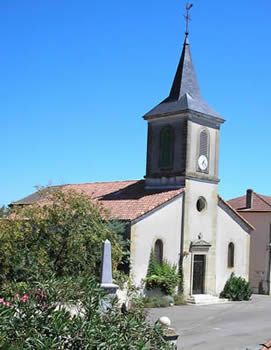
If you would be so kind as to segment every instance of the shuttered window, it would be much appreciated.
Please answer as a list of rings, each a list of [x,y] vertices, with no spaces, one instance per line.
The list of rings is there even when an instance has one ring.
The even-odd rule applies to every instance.
[[[160,134],[159,165],[160,168],[164,169],[168,169],[173,167],[173,163],[174,143],[174,131],[172,127],[170,126],[166,126],[161,129]]]
[[[199,155],[206,155],[204,156],[208,157],[208,132],[206,130],[202,130],[200,134],[200,150]]]

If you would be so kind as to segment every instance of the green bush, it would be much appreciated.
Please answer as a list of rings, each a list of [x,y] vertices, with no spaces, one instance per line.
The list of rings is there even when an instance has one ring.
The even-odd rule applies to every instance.
[[[37,280],[37,275],[42,275],[42,278],[47,278],[53,273],[59,277],[68,276],[75,276],[80,273],[85,272],[98,277],[100,273],[101,255],[103,242],[107,239],[111,241],[112,249],[113,268],[115,271],[122,257],[122,251],[118,235],[114,230],[113,223],[108,221],[108,214],[101,205],[90,200],[88,196],[69,190],[53,189],[49,187],[38,192],[40,196],[40,201],[31,205],[14,207],[10,216],[0,221],[0,285],[2,275],[4,279],[22,281]],[[114,228],[120,230],[120,225]]]
[[[171,265],[164,259],[160,265],[157,261],[152,250],[150,257],[148,269],[147,276],[145,280],[146,285],[146,289],[151,290],[149,289],[159,288],[167,295],[174,295],[176,287],[180,281],[179,275],[178,274],[176,265]]]
[[[25,294],[28,292],[30,286],[29,283],[24,282],[20,282],[8,281],[8,280],[3,282],[0,291],[0,297],[6,299],[10,299],[16,294],[24,295]]]
[[[171,296],[158,296],[154,297],[147,297],[143,299],[145,309],[146,308],[152,308],[169,307],[174,301],[172,297],[172,300],[167,298]]]
[[[174,305],[184,305],[187,303],[186,302],[183,295],[176,294],[174,297],[167,295],[162,296],[148,297],[143,298],[144,307],[147,308],[153,308],[168,307]]]
[[[226,283],[224,288],[220,295],[221,298],[226,298],[235,301],[249,300],[252,294],[252,290],[249,283],[245,279],[241,277],[236,277],[233,272],[231,276]]]
[[[113,272],[113,282],[118,285],[121,290],[123,290],[125,286],[129,280],[129,275],[122,271],[117,270]]]
[[[52,349],[78,349],[103,350],[108,349],[112,350],[153,349],[165,350],[174,349],[174,346],[166,344],[163,338],[163,329],[157,324],[152,328],[147,321],[140,300],[133,300],[134,307],[126,314],[122,314],[115,300],[111,300],[111,305],[105,313],[103,301],[106,297],[94,280],[89,278],[83,278],[71,279],[65,278],[61,280],[50,280],[43,283],[32,283],[27,292],[23,295],[16,294],[10,299],[0,299],[0,349],[16,350],[27,349],[31,350]],[[73,316],[69,311],[73,306],[77,306],[77,312]]]
[[[174,295],[174,305],[185,305],[186,303],[186,301],[183,295],[181,294],[178,294]]]

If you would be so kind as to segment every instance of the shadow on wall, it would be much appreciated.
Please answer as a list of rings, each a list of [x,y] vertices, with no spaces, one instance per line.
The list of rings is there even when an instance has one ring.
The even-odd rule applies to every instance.
[[[269,294],[269,290],[268,285],[269,285],[269,281],[263,280],[262,279],[259,283],[258,288],[258,294],[267,295]]]

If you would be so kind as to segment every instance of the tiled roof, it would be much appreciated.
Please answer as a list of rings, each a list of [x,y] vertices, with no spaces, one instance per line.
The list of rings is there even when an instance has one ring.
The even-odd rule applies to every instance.
[[[252,208],[247,208],[246,205],[246,195],[229,200],[228,203],[235,209],[239,211],[271,211],[271,197],[262,195],[255,192],[253,192],[253,201]]]
[[[74,184],[59,186],[63,189],[72,189],[83,193],[89,196],[93,200],[101,202],[106,209],[109,210],[112,216],[124,220],[130,220],[132,221],[138,218],[165,203],[185,191],[184,188],[179,189],[165,190],[144,190],[145,180],[135,180],[133,181],[125,181],[103,182],[96,183]],[[35,193],[19,201],[11,203],[13,205],[19,205],[30,204],[42,199],[40,194]],[[55,189],[58,187],[56,186],[51,189]]]
[[[91,200],[98,201],[110,212],[112,217],[118,218],[122,220],[127,220],[132,221],[148,213],[154,209],[174,198],[185,191],[184,187],[179,189],[151,190],[147,190],[144,188],[145,184],[145,180],[131,180],[127,181],[101,182],[92,183],[72,184],[58,186],[54,186],[47,188],[43,191],[37,192],[18,201],[11,203],[11,205],[28,205],[44,199],[50,192],[60,188],[64,190],[74,190],[87,195]],[[222,201],[248,226],[253,229],[253,228],[236,210],[219,196],[217,197]]]
[[[50,193],[59,188],[64,187],[62,186],[51,186],[47,188],[45,189],[47,190],[40,190],[20,200],[10,203],[9,206],[18,205],[25,205],[32,204],[43,199]]]

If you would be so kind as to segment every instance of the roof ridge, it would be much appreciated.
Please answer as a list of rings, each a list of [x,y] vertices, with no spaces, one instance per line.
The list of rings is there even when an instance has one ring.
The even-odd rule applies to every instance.
[[[255,192],[253,192],[256,196],[271,208],[271,204],[265,200],[262,196],[262,195],[259,194]]]
[[[247,225],[254,230],[255,230],[254,226],[251,224],[243,217],[239,214],[237,209],[236,209],[225,200],[218,194],[217,193],[218,199],[219,199],[227,206]]]
[[[243,198],[247,197],[246,196],[246,195],[247,194],[243,195],[229,199],[229,200],[226,201],[229,202],[227,201],[237,200]],[[255,193],[255,192],[254,191],[254,193]]]
[[[97,184],[108,183],[112,183],[129,182],[134,182],[145,181],[142,179],[135,179],[133,180],[121,180],[109,181],[105,181],[89,182],[77,183],[69,184],[62,185],[65,186],[82,185],[91,184]]]
[[[156,205],[152,207],[148,210],[145,213],[144,211],[140,213],[137,217],[132,218],[131,221],[139,220],[138,219],[145,215],[147,215],[161,206],[175,199],[179,196],[185,192],[185,187],[183,187],[175,190],[179,191],[171,198],[167,198],[163,201],[160,202]]]

